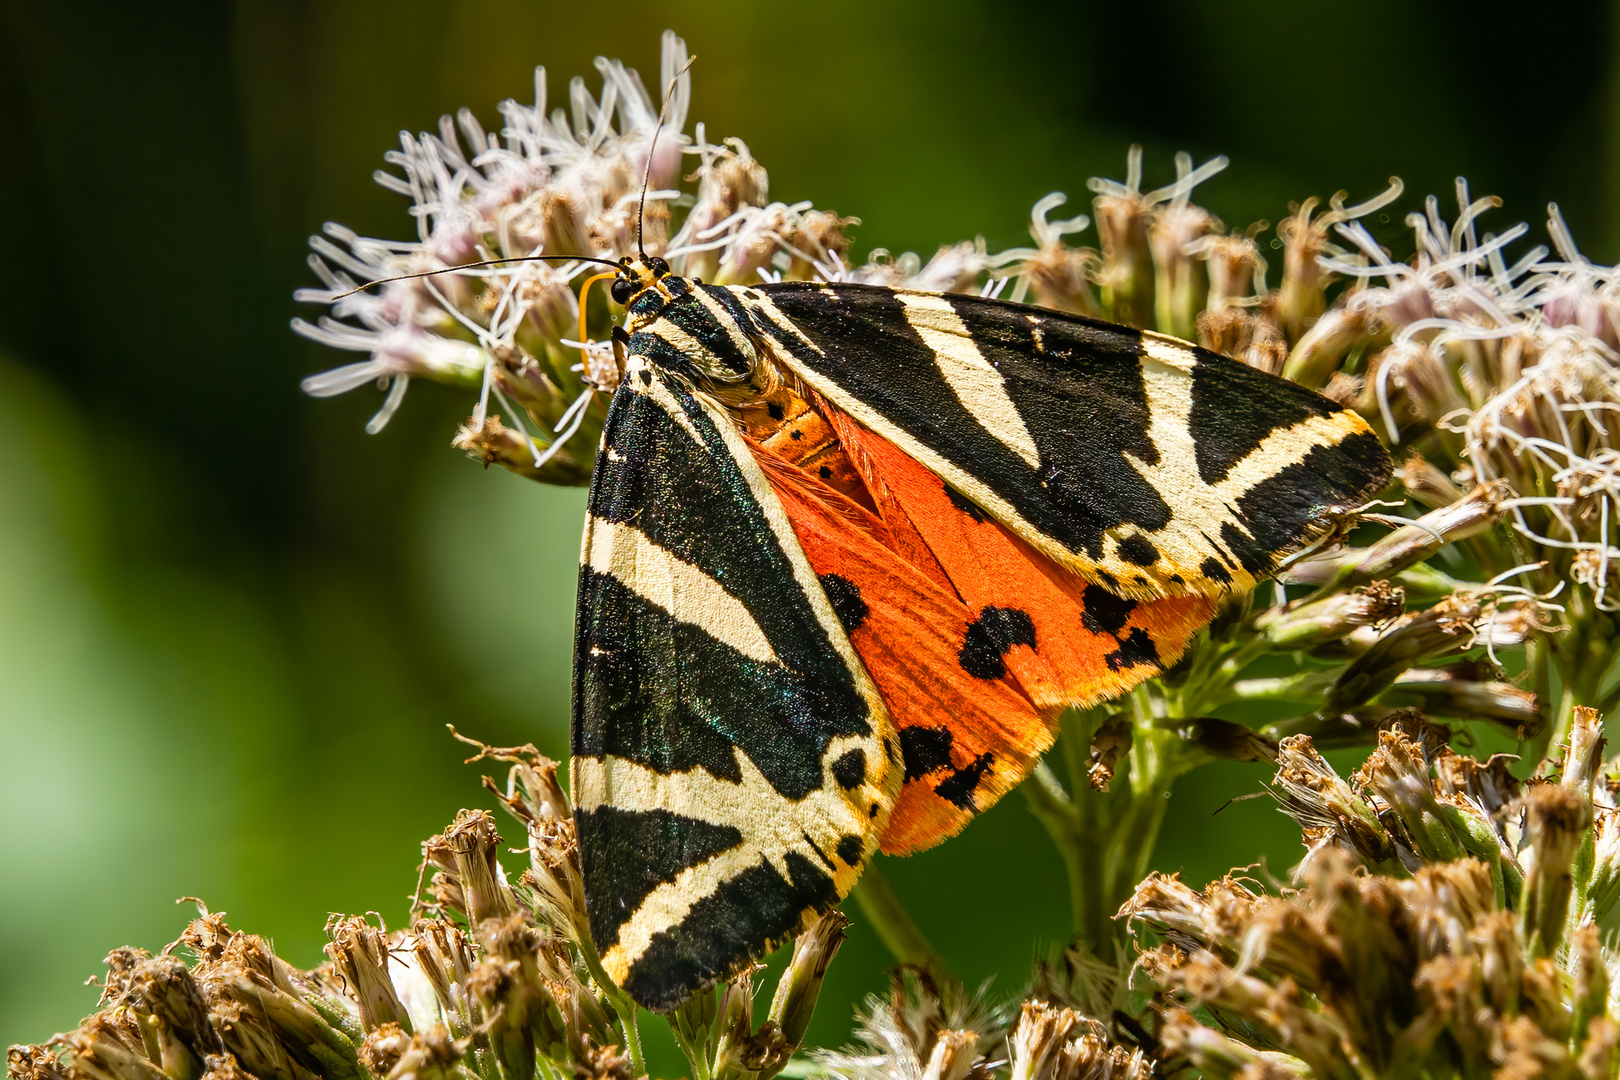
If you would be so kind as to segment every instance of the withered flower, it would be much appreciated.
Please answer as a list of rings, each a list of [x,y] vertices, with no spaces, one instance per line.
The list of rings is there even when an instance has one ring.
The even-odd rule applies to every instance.
[[[1483,764],[1442,748],[1436,757],[1397,730],[1384,733],[1378,751],[1346,786],[1302,739],[1285,740],[1277,782],[1284,809],[1303,824],[1310,853],[1295,874],[1299,887],[1273,896],[1225,878],[1200,891],[1158,874],[1145,880],[1120,915],[1163,942],[1145,951],[1137,968],[1156,988],[1166,1017],[1159,1033],[1168,1054],[1213,1076],[1522,1075],[1611,1076],[1617,1024],[1608,974],[1620,958],[1603,943],[1597,927],[1615,898],[1604,884],[1602,904],[1591,903],[1596,882],[1607,875],[1592,859],[1618,762],[1600,767],[1602,739],[1596,713],[1581,708],[1555,777],[1523,787],[1497,758]],[[1193,1006],[1206,1006],[1211,1022],[1194,1018]]]

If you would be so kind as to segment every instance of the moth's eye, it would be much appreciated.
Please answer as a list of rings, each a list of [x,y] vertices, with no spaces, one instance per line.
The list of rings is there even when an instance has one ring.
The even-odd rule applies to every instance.
[[[633,283],[626,279],[616,279],[610,287],[610,294],[614,302],[622,306],[628,302],[634,289]]]

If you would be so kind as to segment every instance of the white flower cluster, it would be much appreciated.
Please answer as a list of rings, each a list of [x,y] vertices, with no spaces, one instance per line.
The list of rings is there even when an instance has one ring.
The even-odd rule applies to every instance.
[[[664,256],[678,273],[726,284],[781,278],[893,277],[883,264],[855,274],[843,264],[845,220],[802,203],[769,203],[767,174],[738,138],[708,143],[702,123],[685,135],[691,91],[685,43],[671,31],[663,35],[659,86],[667,92],[662,102],[622,63],[598,58],[601,94],[594,97],[579,78],[570,83],[567,107],[547,111],[545,71],[536,68],[534,105],[503,101],[500,133],[486,131],[469,109],[441,120],[438,132],[401,136],[401,149],[386,156],[399,172],[378,171],[377,182],[411,199],[418,239],[394,241],[363,237],[333,222],[311,241],[310,265],[324,285],[298,291],[297,300],[331,306],[317,321],[293,320],[295,332],[326,346],[369,354],[367,359],[307,378],[305,392],[325,398],[375,381],[389,393],[367,430],[381,431],[396,410],[412,377],[481,388],[473,425],[482,428],[494,397],[506,419],[526,433],[525,418],[552,432],[530,440],[535,474],[583,424],[588,396],[616,379],[605,323],[582,335],[576,279],[595,263],[640,251]],[[695,190],[683,190],[682,159],[696,157]],[[926,284],[944,284],[945,272],[931,265]]]
[[[1612,531],[1620,516],[1620,442],[1610,428],[1620,405],[1620,283],[1615,268],[1595,266],[1579,254],[1556,205],[1550,206],[1548,228],[1557,255],[1538,245],[1509,264],[1503,250],[1528,232],[1526,224],[1480,235],[1479,217],[1499,201],[1470,197],[1465,181],[1457,180],[1458,218],[1448,224],[1434,196],[1405,220],[1416,238],[1416,256],[1408,262],[1394,262],[1361,222],[1339,223],[1334,229],[1355,248],[1355,258],[1324,257],[1326,268],[1360,280],[1342,306],[1374,330],[1380,348],[1370,362],[1370,399],[1392,443],[1414,441],[1426,456],[1457,467],[1454,477],[1463,486],[1505,479],[1515,496],[1502,504],[1535,556],[1558,568],[1558,575],[1590,586],[1601,611],[1620,609],[1610,589],[1620,551]]]

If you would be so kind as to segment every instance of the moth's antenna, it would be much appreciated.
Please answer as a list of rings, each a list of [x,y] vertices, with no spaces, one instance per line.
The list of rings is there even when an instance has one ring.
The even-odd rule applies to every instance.
[[[531,261],[574,261],[597,264],[619,268],[617,263],[599,258],[583,256],[537,255],[522,257],[514,257],[477,261],[425,271],[372,280],[332,297],[330,303],[364,291],[374,286],[395,281],[415,279],[468,269]]]
[[[638,204],[637,225],[637,247],[640,258],[645,262],[647,258],[642,239],[645,202],[650,181],[650,174],[653,162],[657,139],[675,89],[680,79],[690,68],[697,58],[691,55],[670,80],[663,97],[657,122],[649,145],[640,200]]]

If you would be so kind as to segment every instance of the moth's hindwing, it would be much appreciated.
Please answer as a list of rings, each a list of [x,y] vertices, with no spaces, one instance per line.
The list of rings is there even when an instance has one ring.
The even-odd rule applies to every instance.
[[[948,584],[936,581],[897,551],[885,522],[794,466],[774,466],[767,453],[760,457],[811,565],[816,569],[855,648],[888,705],[902,749],[905,781],[881,844],[886,854],[907,854],[946,839],[1017,784],[1052,740],[1051,716],[1033,703],[1004,663],[992,671],[976,665],[977,675],[963,668],[962,659],[975,635],[976,614]]]
[[[581,562],[575,670],[572,782],[590,928],[607,973],[644,1007],[665,1011],[801,929],[847,894],[883,832],[901,776],[898,745],[888,715],[760,470],[727,417],[634,355],[610,407],[592,484]]]
[[[1070,315],[972,296],[930,294],[855,284],[777,283],[734,290],[785,366],[833,404],[916,459],[1056,563],[1124,595],[1145,598],[1245,589],[1333,526],[1326,509],[1359,505],[1383,487],[1390,475],[1389,456],[1363,420],[1310,390],[1175,339]]]
[[[1038,755],[1049,747],[1060,710],[1116,696],[1174,662],[1213,612],[1214,600],[1199,595],[1140,601],[1124,598],[1060,569],[888,441],[832,411],[840,449],[861,476],[869,509],[832,487],[844,472],[837,464],[812,471],[780,460],[762,445],[757,459],[775,489],[803,548],[890,710],[902,748],[905,781],[881,843],[884,854],[907,855],[930,847],[953,835],[1024,779]],[[821,439],[778,442],[781,451],[808,448],[816,461],[830,461]]]

